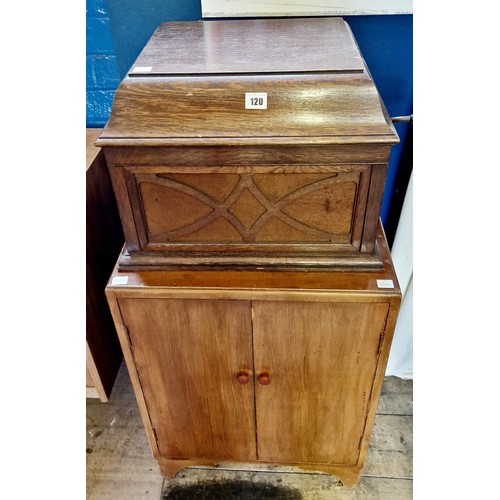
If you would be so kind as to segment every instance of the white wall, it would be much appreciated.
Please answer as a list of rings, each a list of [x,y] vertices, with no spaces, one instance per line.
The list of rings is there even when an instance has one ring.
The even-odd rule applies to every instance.
[[[201,0],[203,17],[226,17],[265,16],[299,16],[381,14],[411,14],[413,10],[413,0],[262,0],[255,2],[244,0]]]
[[[413,378],[413,183],[411,174],[397,230],[391,252],[396,272],[403,296],[402,304],[397,323],[387,368],[386,375],[392,375],[404,378]]]

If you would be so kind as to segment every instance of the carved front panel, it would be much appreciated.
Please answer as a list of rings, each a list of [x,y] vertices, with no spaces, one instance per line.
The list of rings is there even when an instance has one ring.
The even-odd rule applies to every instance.
[[[135,176],[143,214],[143,225],[149,245],[207,244],[212,245],[250,245],[260,247],[275,244],[309,245],[356,244],[353,237],[357,227],[362,228],[358,215],[366,202],[362,187],[364,170],[356,167],[344,168],[337,171],[318,171],[291,173],[250,173],[241,168],[209,173],[180,173],[176,172],[138,173]]]

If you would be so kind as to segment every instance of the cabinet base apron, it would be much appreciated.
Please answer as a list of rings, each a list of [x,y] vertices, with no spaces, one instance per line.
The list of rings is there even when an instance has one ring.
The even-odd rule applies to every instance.
[[[238,465],[244,466],[245,471],[249,470],[249,467],[255,466],[255,470],[259,470],[259,466],[296,467],[312,472],[326,473],[336,477],[341,481],[344,487],[353,487],[357,485],[360,477],[362,467],[357,465],[349,466],[322,464],[301,463],[297,464],[289,463],[285,464],[281,463],[265,462],[261,461],[249,463],[220,461],[213,460],[171,459],[161,457],[157,457],[161,473],[163,477],[170,478],[174,477],[179,471],[187,467],[196,467],[200,466],[213,467],[217,467],[228,466],[237,471]]]

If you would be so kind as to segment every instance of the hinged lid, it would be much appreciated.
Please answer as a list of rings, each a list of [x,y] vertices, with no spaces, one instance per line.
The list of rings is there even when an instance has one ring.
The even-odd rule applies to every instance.
[[[342,18],[329,18],[316,19],[308,18],[299,21],[284,19],[244,20],[244,22],[226,21],[162,23],[156,31],[131,68],[129,76],[171,75],[188,74],[251,74],[274,73],[343,72],[362,72],[364,68],[362,60],[353,40]]]
[[[110,119],[96,142],[98,146],[132,145],[225,144],[290,144],[363,142],[396,143],[398,139],[348,26],[341,18],[305,18],[182,22],[162,23],[148,42],[116,92]]]

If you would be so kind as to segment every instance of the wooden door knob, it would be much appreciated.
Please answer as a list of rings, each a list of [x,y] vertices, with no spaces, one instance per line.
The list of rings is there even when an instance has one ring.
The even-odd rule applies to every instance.
[[[262,385],[269,385],[271,382],[270,378],[268,373],[263,373],[258,376],[258,382]]]
[[[241,384],[247,384],[249,381],[249,373],[245,371],[240,371],[237,375],[237,381]]]

